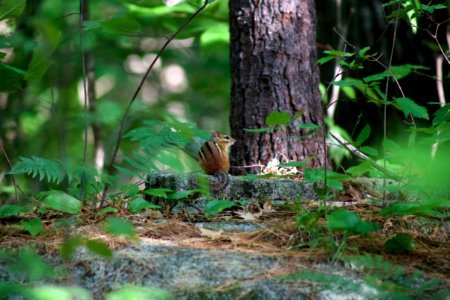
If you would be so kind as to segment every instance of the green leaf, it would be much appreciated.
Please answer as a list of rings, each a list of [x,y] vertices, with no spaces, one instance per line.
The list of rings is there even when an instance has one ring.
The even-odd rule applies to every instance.
[[[230,40],[229,28],[228,24],[224,23],[221,22],[209,27],[201,34],[200,39],[200,43],[202,47],[207,47],[211,45],[211,44],[220,43],[228,44]]]
[[[350,174],[355,177],[360,176],[368,172],[371,168],[371,161],[369,160],[364,160],[363,162],[358,165],[348,168],[347,171]]]
[[[359,149],[359,150],[364,153],[370,156],[374,157],[378,155],[378,151],[374,148],[368,146],[364,146]]]
[[[443,208],[450,208],[450,204],[448,199],[428,199],[426,198],[419,201],[411,202],[396,202],[384,208],[380,212],[380,216],[405,215],[417,215],[430,214],[435,215],[434,209]]]
[[[21,161],[15,165],[11,171],[7,172],[7,174],[24,174],[32,175],[33,178],[39,175],[39,180],[42,181],[45,177],[50,182],[60,183],[64,178],[66,174],[65,170],[59,162],[54,161],[46,159],[40,157],[32,156],[31,158],[21,157]]]
[[[127,237],[132,238],[136,235],[135,228],[132,223],[126,220],[119,218],[115,217],[111,217],[106,220],[105,225],[105,231],[113,235],[118,235]]]
[[[361,131],[357,138],[355,143],[357,147],[358,146],[360,145],[364,142],[364,140],[365,142],[370,135],[371,129],[369,124],[367,124]]]
[[[402,98],[394,98],[395,104],[396,102],[400,109],[405,115],[407,118],[409,114],[413,114],[411,115],[418,118],[422,118],[428,120],[429,118],[428,113],[426,108],[418,105],[412,100],[408,98],[404,97],[400,97]]]
[[[340,209],[338,209],[326,216],[328,222],[327,226],[334,231],[339,231],[350,232],[356,234],[360,234],[365,235],[371,232],[375,231],[379,229],[379,225],[377,223],[371,222],[362,221],[360,217],[357,213],[351,211]]]
[[[170,193],[169,193],[167,198],[173,200],[177,200],[184,199],[188,198],[191,194],[196,193],[201,191],[197,189],[193,189],[195,190],[190,190],[178,191]]]
[[[375,74],[368,76],[364,78],[363,77],[364,82],[371,83],[369,82],[375,81],[379,81],[389,76],[390,75],[386,72],[382,72],[382,73]]]
[[[283,163],[279,164],[279,167],[306,167],[307,165],[307,163],[306,162],[290,161],[292,162]]]
[[[46,261],[36,254],[34,250],[30,248],[19,249],[18,260],[12,267],[13,271],[24,274],[26,278],[31,281],[42,280],[40,279],[50,278],[54,277],[55,273],[53,269]]]
[[[26,0],[3,0],[0,5],[0,21],[11,17],[16,17],[20,16],[23,12],[25,8],[26,4]]]
[[[227,200],[222,200],[214,199],[216,200],[209,201],[206,205],[204,209],[205,215],[209,217],[210,216],[214,215],[228,208],[232,207],[236,205],[234,202]]]
[[[144,194],[156,197],[165,198],[169,197],[167,195],[168,192],[172,192],[172,190],[171,189],[163,188],[156,188],[152,189],[147,189],[141,192]]]
[[[86,244],[86,248],[92,252],[100,256],[108,259],[112,258],[113,254],[111,249],[110,249],[108,245],[101,241],[97,240],[87,240],[85,244]]]
[[[332,171],[327,170],[327,186],[333,189],[342,190],[343,190],[343,185],[341,181],[342,180],[349,178],[349,176],[347,175],[339,174]],[[314,183],[324,182],[325,173],[323,168],[317,168],[313,169],[305,169],[305,178],[307,182]]]
[[[363,81],[356,79],[343,79],[345,80],[336,81],[332,82],[332,84],[340,87],[352,87],[365,88],[365,84]]]
[[[356,226],[354,229],[355,234],[366,235],[372,232],[376,231],[380,229],[380,225],[376,223],[372,222],[362,221],[360,221]]]
[[[86,289],[79,287],[75,286],[71,287],[65,287],[53,285],[43,285],[37,286],[32,288],[29,293],[30,295],[30,299],[41,300],[57,299],[62,300],[70,300],[74,299],[81,300],[89,300],[93,299],[91,292]]]
[[[321,58],[317,61],[317,64],[321,65],[327,62],[335,59],[337,57],[333,56],[329,55],[330,56],[326,56]]]
[[[299,228],[309,228],[312,226],[317,223],[317,222],[320,218],[320,213],[316,212],[308,212],[306,213],[302,213],[296,216],[295,219],[296,223]]]
[[[254,133],[256,133],[269,132],[274,130],[274,127],[267,127],[263,128],[244,128],[244,131]]]
[[[117,208],[113,207],[106,207],[102,209],[97,213],[100,215],[105,215],[111,213],[116,213],[120,211]]]
[[[37,32],[39,32],[38,43],[34,49],[33,56],[29,64],[27,73],[25,76],[25,80],[34,80],[42,78],[53,63],[51,59],[54,52],[58,46],[61,40],[61,34],[58,28],[52,23],[39,20],[34,24],[36,28]]]
[[[285,112],[273,111],[272,111],[266,119],[266,125],[270,126],[281,125],[287,125],[289,122],[291,118],[289,114]]]
[[[128,286],[122,287],[119,289],[111,292],[106,295],[106,300],[126,300],[137,299],[158,300],[171,300],[175,299],[170,293],[169,291],[163,289],[157,288],[153,288],[137,286],[132,286]]]
[[[318,125],[310,122],[304,122],[306,123],[301,123],[299,124],[299,128],[306,129],[315,129],[317,130],[321,128],[322,127]]]
[[[84,239],[78,236],[72,236],[64,241],[61,246],[60,249],[60,254],[63,259],[68,259],[74,254],[76,250],[79,246],[84,245]]]
[[[32,236],[36,236],[37,235],[41,232],[43,228],[43,224],[41,219],[37,218],[33,218],[33,219],[28,220],[30,221],[21,220],[20,223],[24,229],[28,231]]]
[[[392,253],[401,254],[403,254],[411,252],[415,247],[415,245],[412,237],[408,234],[402,233],[400,233],[395,236],[387,241],[384,246],[384,248],[388,251]]]
[[[5,218],[14,216],[18,216],[21,212],[22,213],[26,212],[26,210],[23,206],[5,204],[5,205],[0,206],[0,218]]]
[[[131,201],[128,206],[129,211],[133,213],[136,213],[142,210],[150,208],[153,209],[157,209],[161,207],[159,206],[149,202],[142,198],[136,198]]]
[[[83,206],[82,202],[76,198],[62,191],[55,190],[45,193],[48,195],[44,198],[43,203],[49,207],[55,210],[72,214],[78,214]]]
[[[433,122],[433,126],[436,126],[450,120],[450,103],[449,103],[444,106],[438,109],[434,114]]]
[[[13,93],[20,90],[22,88],[23,84],[24,75],[24,71],[11,66],[0,62],[0,93]]]
[[[336,231],[352,231],[361,220],[359,215],[357,213],[346,210],[340,209],[334,211],[326,216],[328,222],[328,226],[331,230]]]
[[[109,20],[102,21],[101,24],[102,28],[106,31],[117,34],[121,34],[125,35],[130,34],[134,34],[140,31],[141,27],[141,25],[136,19],[128,17],[117,17]]]

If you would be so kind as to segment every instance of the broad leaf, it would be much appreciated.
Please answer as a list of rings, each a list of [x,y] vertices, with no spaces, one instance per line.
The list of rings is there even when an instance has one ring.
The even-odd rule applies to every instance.
[[[112,258],[113,254],[111,249],[110,249],[108,245],[101,241],[97,240],[87,240],[85,244],[86,244],[86,248],[92,252],[107,259]]]
[[[363,142],[367,140],[367,139],[370,135],[371,129],[369,124],[367,124],[361,131],[356,140],[356,145],[358,146],[362,144]]]
[[[137,286],[126,286],[111,292],[106,295],[106,300],[119,300],[136,299],[159,300],[171,300],[175,299],[170,293],[169,291],[163,289]]]
[[[11,17],[16,17],[20,16],[23,12],[25,8],[26,4],[26,0],[3,0],[0,5],[0,21]]]
[[[46,192],[47,196],[43,199],[44,204],[51,208],[55,210],[72,214],[78,214],[83,206],[82,202],[76,198],[64,192],[55,190],[47,193]]]
[[[115,217],[111,217],[106,220],[105,224],[105,228],[106,232],[110,233],[110,234],[123,236],[131,238],[135,236],[136,235],[135,228],[132,223],[126,220],[119,218]]]
[[[133,213],[136,213],[142,210],[150,208],[153,209],[157,209],[161,207],[159,206],[149,202],[142,198],[136,198],[131,201],[128,206],[129,211]]]
[[[347,172],[353,176],[357,177],[362,175],[371,170],[371,161],[369,160],[364,160],[363,162],[358,165],[354,166],[351,167],[347,169]]]
[[[361,221],[360,217],[357,213],[346,210],[339,209],[334,211],[326,216],[327,222],[328,220],[328,226],[331,230],[340,231],[352,231],[359,222]]]
[[[384,246],[385,249],[390,252],[399,254],[408,253],[412,251],[415,247],[415,245],[413,241],[413,238],[408,234],[402,233],[400,233],[395,236],[387,241]]]
[[[264,128],[244,128],[244,131],[253,133],[257,133],[268,132],[272,131],[275,129],[272,127],[266,127]]]
[[[428,120],[429,116],[426,108],[422,106],[417,105],[414,101],[410,99],[405,97],[400,97],[402,98],[396,98],[395,101],[399,107],[400,110],[404,113],[406,118],[410,113],[413,117],[422,118]]]
[[[101,24],[102,28],[107,31],[118,34],[133,34],[137,32],[141,29],[141,25],[136,19],[128,17],[116,17],[118,18],[114,18],[101,22]]]
[[[204,209],[206,217],[207,216],[211,216],[220,212],[228,208],[232,207],[236,205],[236,203],[226,200],[222,200],[214,199],[216,200],[212,200],[207,203]]]
[[[20,223],[24,229],[28,231],[32,236],[36,236],[37,235],[41,232],[43,228],[43,224],[41,219],[37,218],[33,218],[33,219],[28,220],[30,221],[21,220]]]
[[[200,43],[202,47],[206,47],[212,44],[219,43],[223,43],[228,44],[230,39],[229,30],[229,26],[225,23],[217,23],[217,24],[207,28],[201,35],[200,38]]]
[[[5,205],[0,206],[0,218],[5,218],[14,216],[18,216],[21,213],[26,212],[26,210],[23,206],[5,204]]]
[[[287,113],[286,112],[272,111],[266,119],[266,125],[270,126],[281,125],[287,125],[289,122],[291,118],[291,116]]]

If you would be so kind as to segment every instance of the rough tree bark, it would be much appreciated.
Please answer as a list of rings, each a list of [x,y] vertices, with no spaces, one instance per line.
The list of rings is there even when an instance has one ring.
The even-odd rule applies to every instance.
[[[269,160],[275,157],[308,162],[309,167],[323,167],[325,163],[323,131],[300,139],[288,137],[305,135],[308,130],[300,129],[299,123],[311,122],[323,127],[323,116],[319,90],[319,72],[316,63],[316,20],[314,0],[230,0],[231,62],[232,87],[231,124],[231,131],[237,142],[232,151],[232,166],[249,166],[259,163],[267,164]],[[273,111],[283,111],[293,115],[301,110],[305,111],[298,122],[275,132],[257,133],[246,132],[243,128],[265,128],[265,118]],[[257,172],[259,168],[246,168],[246,172]]]

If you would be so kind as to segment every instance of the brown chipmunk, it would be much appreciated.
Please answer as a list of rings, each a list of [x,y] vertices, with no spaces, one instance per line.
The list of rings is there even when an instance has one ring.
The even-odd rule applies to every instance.
[[[236,142],[233,138],[227,135],[223,135],[217,131],[213,131],[211,139],[202,145],[198,154],[198,160],[203,170],[208,174],[217,176],[217,181],[211,183],[211,187],[215,192],[221,190],[227,186],[229,182],[228,172],[230,168],[229,155],[230,147]]]
[[[235,140],[228,135],[224,135],[216,131],[213,131],[210,140],[204,143],[201,147],[199,154],[199,162],[203,170],[208,174],[212,175],[217,173],[222,172],[228,173],[230,167],[229,160],[229,153],[230,147],[234,144]]]

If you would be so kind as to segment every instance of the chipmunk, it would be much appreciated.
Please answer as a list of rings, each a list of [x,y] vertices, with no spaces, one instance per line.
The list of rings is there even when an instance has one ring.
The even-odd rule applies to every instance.
[[[229,182],[228,172],[230,167],[229,158],[230,147],[236,142],[233,138],[227,135],[224,135],[216,131],[213,131],[210,140],[204,143],[201,147],[198,153],[198,159],[201,166],[205,173],[216,176],[218,181],[211,183],[212,189],[216,191],[221,190],[227,186]]]

